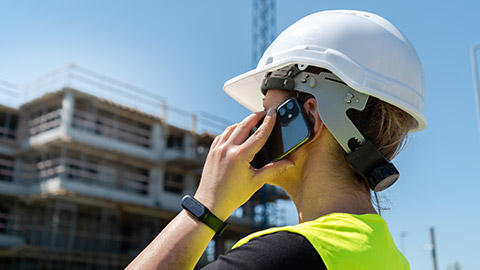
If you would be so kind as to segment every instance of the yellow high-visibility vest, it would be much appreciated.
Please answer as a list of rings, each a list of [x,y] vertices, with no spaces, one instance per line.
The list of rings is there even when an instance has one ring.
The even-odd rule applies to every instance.
[[[293,226],[289,226],[272,228],[251,234],[237,242],[233,248],[243,245],[256,237],[281,231],[286,231],[299,234],[306,238],[318,252],[328,269],[343,269],[347,270],[358,269],[366,269],[370,270],[383,269],[393,270],[402,269],[410,269],[408,262],[401,252],[397,249],[389,231],[386,223],[383,218],[376,214],[369,214],[357,215],[342,213],[333,213],[321,217],[313,221],[306,222]]]

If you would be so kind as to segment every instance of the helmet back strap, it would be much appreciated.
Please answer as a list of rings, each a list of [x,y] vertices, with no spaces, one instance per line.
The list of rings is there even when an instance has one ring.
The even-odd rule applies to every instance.
[[[388,161],[376,147],[362,135],[347,115],[348,109],[354,109],[362,111],[365,107],[369,96],[352,89],[332,73],[322,72],[318,74],[311,73],[300,70],[296,65],[267,74],[262,84],[262,92],[265,94],[268,89],[275,89],[294,90],[311,94],[315,97],[317,104],[318,112],[323,122],[346,153],[345,158],[357,172],[361,174],[367,178],[371,189],[376,192],[384,190],[393,184],[399,177],[399,172],[392,163]],[[307,66],[301,66],[304,70]]]

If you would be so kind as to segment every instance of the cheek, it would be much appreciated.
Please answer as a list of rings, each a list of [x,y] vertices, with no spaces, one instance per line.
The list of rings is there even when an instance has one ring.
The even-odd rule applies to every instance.
[[[267,110],[271,108],[275,108],[277,107],[287,99],[289,98],[289,94],[288,91],[276,89],[272,89],[267,92],[267,94],[263,101],[264,106]]]

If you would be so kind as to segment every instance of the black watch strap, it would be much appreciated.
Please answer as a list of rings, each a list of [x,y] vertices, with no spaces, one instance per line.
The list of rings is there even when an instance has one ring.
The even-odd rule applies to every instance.
[[[222,234],[228,224],[228,223],[221,220],[208,210],[209,209],[199,202],[196,199],[189,195],[185,195],[182,200],[182,207],[199,220],[205,224],[213,230],[218,235]]]

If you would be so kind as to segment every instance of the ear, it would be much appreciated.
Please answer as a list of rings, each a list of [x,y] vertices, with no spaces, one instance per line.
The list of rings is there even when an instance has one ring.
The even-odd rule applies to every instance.
[[[315,98],[308,98],[304,103],[304,107],[305,115],[307,118],[312,127],[312,130],[314,134],[314,138],[315,138],[320,135],[324,128],[324,124],[319,115]]]

